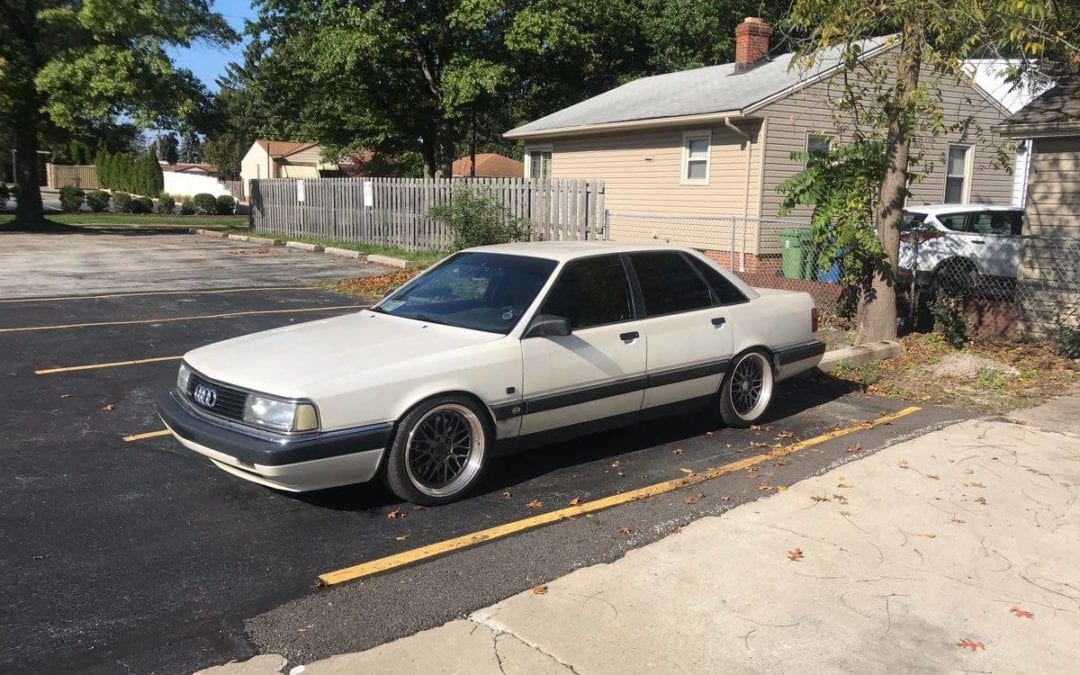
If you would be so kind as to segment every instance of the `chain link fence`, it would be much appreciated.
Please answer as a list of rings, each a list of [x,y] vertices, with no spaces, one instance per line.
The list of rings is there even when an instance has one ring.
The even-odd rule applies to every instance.
[[[938,299],[947,299],[965,316],[972,338],[1042,338],[1063,326],[1080,328],[1080,239],[972,232],[943,233],[914,230],[903,233],[896,289],[901,296],[899,320],[914,329],[929,329],[933,322],[931,308]],[[608,224],[611,240],[643,243],[669,243],[699,249],[755,287],[802,291],[810,294],[819,308],[836,312],[842,297],[843,262],[829,259],[812,242],[809,225],[806,221],[730,216],[676,216],[639,213],[608,212]]]

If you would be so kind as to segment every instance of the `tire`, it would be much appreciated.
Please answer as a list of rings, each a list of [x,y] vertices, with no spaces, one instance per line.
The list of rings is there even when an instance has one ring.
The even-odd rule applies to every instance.
[[[400,421],[387,458],[385,478],[390,489],[400,498],[422,506],[434,506],[454,502],[464,497],[479,484],[489,462],[494,436],[488,417],[471,399],[461,396],[446,395],[427,400],[413,408]]]
[[[721,418],[726,426],[741,428],[749,427],[763,417],[771,402],[775,381],[774,373],[769,356],[763,351],[754,349],[743,353],[735,358],[725,377],[721,386],[719,408]]]

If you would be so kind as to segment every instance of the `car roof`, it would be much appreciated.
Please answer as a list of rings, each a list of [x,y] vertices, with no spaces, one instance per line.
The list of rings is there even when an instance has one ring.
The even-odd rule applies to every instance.
[[[662,244],[636,244],[602,241],[535,241],[492,245],[465,249],[469,251],[538,257],[562,261],[608,253],[626,253],[650,251],[689,251],[689,249]]]
[[[1000,205],[970,203],[966,204],[941,204],[910,206],[905,207],[905,211],[913,213],[933,215],[955,213],[964,213],[976,211],[1024,211],[1021,207],[1006,205]]]

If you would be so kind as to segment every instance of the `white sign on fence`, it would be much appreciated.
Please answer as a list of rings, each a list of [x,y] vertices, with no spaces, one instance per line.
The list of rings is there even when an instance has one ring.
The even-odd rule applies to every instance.
[[[363,205],[369,208],[373,208],[374,203],[373,190],[373,182],[369,180],[365,180],[363,183]]]
[[[302,204],[305,200],[305,187],[304,180],[297,180],[297,201]]]

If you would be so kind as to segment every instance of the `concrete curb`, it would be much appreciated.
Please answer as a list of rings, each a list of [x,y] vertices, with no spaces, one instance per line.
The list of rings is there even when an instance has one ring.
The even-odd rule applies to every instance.
[[[847,347],[826,352],[817,367],[823,372],[830,372],[840,365],[851,366],[859,366],[875,361],[898,357],[902,351],[899,343],[895,341],[881,341],[855,346]]]
[[[235,241],[248,242],[250,241],[251,237],[245,235],[227,234],[227,239]]]
[[[373,263],[405,269],[411,269],[415,267],[415,262],[398,258],[374,254],[370,254],[366,257],[368,261]]]
[[[228,233],[219,231],[193,228],[189,230],[191,233],[209,237],[216,238],[224,239],[228,237]]]
[[[324,253],[335,256],[354,259],[360,259],[366,257],[361,252],[353,250],[334,247],[325,247],[323,250]]]
[[[251,243],[254,243],[273,246],[279,246],[285,243],[281,240],[272,238],[264,237],[260,237],[250,236],[246,239]]]
[[[321,252],[325,249],[321,245],[317,244],[307,243],[295,241],[285,241],[285,247],[289,248],[308,251],[311,252]]]

